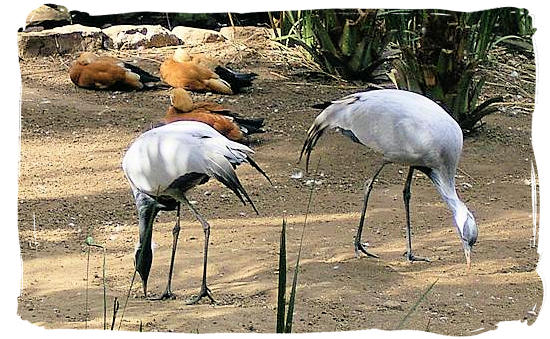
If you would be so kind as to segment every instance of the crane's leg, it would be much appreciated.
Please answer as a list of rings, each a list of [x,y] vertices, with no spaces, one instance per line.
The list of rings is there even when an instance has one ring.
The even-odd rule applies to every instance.
[[[364,223],[369,196],[376,178],[387,163],[388,162],[383,162],[382,164],[371,179],[365,182],[365,186],[364,201],[359,225],[355,239],[354,243],[355,249],[355,256],[358,257],[360,256],[360,251],[370,257],[378,258],[378,256],[374,254],[370,253],[366,250],[366,244],[361,243],[361,239],[362,231]]]
[[[176,223],[172,231],[173,237],[172,251],[169,271],[168,278],[167,286],[165,290],[162,295],[157,300],[175,299],[175,294],[171,290],[171,284],[175,259],[176,250],[177,246],[178,238],[180,230],[180,204],[178,201],[177,208],[177,216]]]
[[[405,184],[403,192],[403,196],[405,208],[406,216],[407,245],[407,250],[406,255],[409,261],[413,262],[414,261],[424,261],[429,262],[429,258],[419,257],[413,255],[412,248],[411,232],[410,217],[410,213],[409,204],[411,196],[411,186],[414,169],[414,167],[410,166],[408,174]]]
[[[210,230],[210,226],[207,221],[203,218],[188,200],[184,195],[183,200],[189,208],[195,217],[201,224],[203,228],[205,235],[204,251],[203,260],[203,275],[202,280],[201,289],[198,295],[187,302],[187,304],[195,304],[204,297],[208,297],[211,301],[211,302],[216,303],[212,296],[211,292],[207,286],[206,280],[207,264],[207,257],[209,240]]]

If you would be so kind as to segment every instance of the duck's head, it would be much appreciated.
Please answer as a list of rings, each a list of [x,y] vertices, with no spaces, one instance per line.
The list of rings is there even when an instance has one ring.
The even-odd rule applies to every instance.
[[[185,89],[181,88],[175,88],[170,91],[170,97],[171,105],[177,109],[183,112],[188,112],[192,110],[193,106],[193,102],[191,97],[189,93]]]
[[[173,55],[173,60],[177,62],[187,62],[192,60],[192,58],[188,52],[183,49],[184,48],[178,47],[180,48],[177,48]]]
[[[82,65],[87,65],[95,61],[98,57],[94,53],[90,52],[82,52],[76,61]]]

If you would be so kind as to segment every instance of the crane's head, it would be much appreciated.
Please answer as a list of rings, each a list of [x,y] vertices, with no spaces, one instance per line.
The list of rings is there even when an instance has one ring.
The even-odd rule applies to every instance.
[[[159,210],[159,204],[149,196],[138,191],[135,195],[136,203],[138,209],[139,225],[139,243],[136,249],[135,256],[135,269],[139,274],[142,280],[143,288],[145,297],[147,297],[147,284],[148,278],[152,264],[153,257],[152,244],[152,235],[153,221]]]
[[[462,202],[459,209],[455,215],[455,220],[458,231],[462,241],[467,264],[469,270],[471,266],[471,248],[475,243],[477,239],[478,235],[478,229],[475,218],[473,215],[466,207]]]
[[[135,269],[139,274],[141,278],[144,292],[144,296],[147,297],[147,283],[152,263],[153,256],[151,246],[143,246],[143,243],[140,243],[135,253]]]

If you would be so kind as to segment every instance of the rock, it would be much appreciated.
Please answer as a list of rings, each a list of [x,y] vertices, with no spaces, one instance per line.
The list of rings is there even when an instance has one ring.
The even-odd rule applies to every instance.
[[[29,13],[27,17],[25,22],[26,26],[33,25],[39,25],[43,23],[50,22],[62,22],[66,23],[70,22],[71,18],[70,14],[68,10],[65,6],[56,5],[52,4],[42,5]]]
[[[230,40],[243,40],[248,39],[254,37],[260,37],[269,38],[273,35],[268,28],[251,26],[237,26],[233,27],[224,27],[220,29],[220,33],[226,38]]]
[[[401,303],[398,301],[390,300],[388,300],[383,303],[383,306],[389,309],[398,310],[403,310]]]
[[[91,51],[103,48],[108,39],[104,33],[99,28],[83,26],[78,24],[64,26],[38,32],[22,32],[18,33],[18,41],[19,57],[31,57],[68,54],[85,51]]]
[[[181,40],[173,33],[159,25],[119,25],[106,28],[102,31],[110,38],[110,45],[109,47],[117,49],[135,49],[139,47],[146,48],[172,46],[181,44]]]
[[[293,179],[301,179],[303,176],[303,172],[299,170],[294,172],[293,172],[290,177]]]
[[[205,43],[215,42],[227,40],[224,36],[217,31],[197,28],[181,26],[177,26],[172,29],[172,33],[185,43],[187,45],[193,45]]]

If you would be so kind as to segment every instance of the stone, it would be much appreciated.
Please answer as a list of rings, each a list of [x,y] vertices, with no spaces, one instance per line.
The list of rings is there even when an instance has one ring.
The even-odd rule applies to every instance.
[[[226,39],[223,35],[216,31],[212,30],[181,26],[177,26],[172,29],[172,33],[175,35],[187,45],[194,45],[213,42],[225,41]]]
[[[109,47],[117,49],[128,49],[147,48],[173,46],[181,44],[181,40],[174,34],[160,25],[118,25],[103,29],[103,31],[110,39],[111,44]]]
[[[18,49],[19,57],[23,58],[30,57],[70,54],[85,51],[91,51],[103,48],[108,39],[104,33],[99,28],[77,25],[68,25],[38,32],[22,32],[18,33]]]
[[[388,309],[399,310],[403,310],[401,303],[398,301],[388,300],[384,302],[383,305],[385,307]]]
[[[229,26],[228,27],[224,27],[220,29],[220,33],[226,38],[230,40],[242,40],[249,39],[255,37],[259,37],[270,38],[272,35],[271,31],[267,28],[263,27],[247,26],[237,26],[233,27]]]
[[[34,10],[30,12],[26,19],[26,25],[38,23],[46,21],[70,21],[71,17],[69,12],[67,8],[63,6],[55,5],[52,4],[48,5],[42,5]]]

